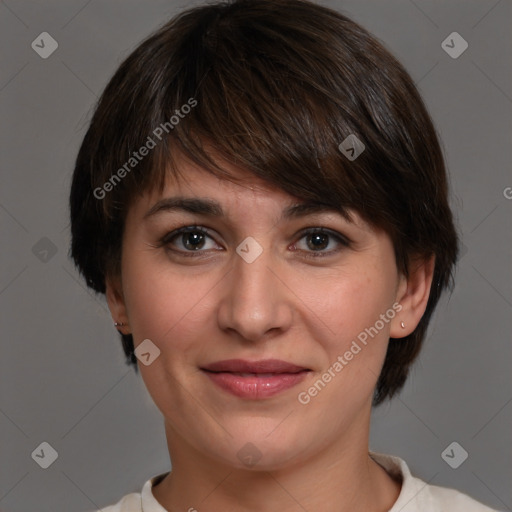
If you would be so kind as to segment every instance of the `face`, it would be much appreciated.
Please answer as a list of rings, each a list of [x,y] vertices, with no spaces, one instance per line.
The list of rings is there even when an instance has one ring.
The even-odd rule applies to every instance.
[[[145,340],[151,340],[150,353],[157,347],[160,353],[149,365],[138,363],[146,387],[165,418],[168,442],[197,452],[234,467],[246,467],[248,458],[258,459],[258,468],[274,469],[305,460],[327,447],[357,442],[367,433],[372,394],[384,360],[389,336],[397,337],[404,281],[397,271],[392,243],[386,233],[373,229],[354,213],[350,222],[334,210],[295,208],[301,201],[239,169],[225,167],[244,182],[240,183],[220,179],[184,160],[179,163],[186,180],[169,180],[162,194],[147,194],[134,203],[127,216],[123,242],[121,294],[116,300],[110,290],[109,302],[115,313],[126,317],[136,348]]]

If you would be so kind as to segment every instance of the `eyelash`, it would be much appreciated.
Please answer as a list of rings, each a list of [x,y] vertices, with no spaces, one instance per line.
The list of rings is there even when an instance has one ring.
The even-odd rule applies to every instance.
[[[200,233],[205,235],[215,241],[210,234],[209,230],[201,226],[194,225],[192,226],[185,226],[168,233],[161,238],[157,246],[159,248],[164,247],[168,250],[186,257],[206,257],[200,254],[209,250],[200,250],[188,251],[172,249],[168,247],[171,242],[180,235],[187,233]],[[298,241],[309,235],[319,234],[324,234],[336,240],[342,247],[350,247],[351,243],[348,238],[335,231],[322,227],[303,229],[299,234]],[[309,258],[316,258],[329,256],[338,252],[342,249],[338,249],[327,251],[307,251],[300,249],[295,249],[304,253],[304,257]]]

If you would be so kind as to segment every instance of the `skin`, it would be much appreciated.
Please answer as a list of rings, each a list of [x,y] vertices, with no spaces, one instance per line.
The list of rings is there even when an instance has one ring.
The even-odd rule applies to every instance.
[[[372,396],[384,360],[389,337],[400,338],[412,332],[424,314],[433,273],[433,260],[415,262],[407,279],[397,271],[393,247],[388,235],[371,227],[354,213],[350,223],[334,210],[288,219],[281,218],[285,207],[301,202],[282,190],[276,189],[245,171],[224,163],[224,167],[243,182],[237,183],[215,177],[181,157],[178,168],[186,179],[169,179],[162,194],[155,192],[143,194],[128,210],[123,241],[121,276],[107,279],[107,298],[114,320],[124,323],[123,332],[133,334],[135,346],[149,338],[162,352],[148,367],[139,363],[140,373],[157,407],[163,414],[172,472],[152,490],[155,497],[167,510],[238,511],[388,511],[397,499],[401,486],[367,455]],[[236,397],[214,385],[199,367],[232,357],[253,360],[277,358],[311,369],[303,383],[269,398],[253,401]],[[349,348],[352,341],[396,303],[403,308],[306,406],[298,402],[297,394],[308,389]],[[162,211],[145,218],[146,213],[161,199],[176,196],[213,199],[222,205],[224,218],[181,211]],[[199,250],[187,249],[181,234],[162,247],[159,242],[166,234],[185,226],[204,226],[209,232]],[[313,236],[303,235],[301,229],[324,227],[351,240],[347,247],[330,235],[320,250],[311,245]],[[249,235],[264,249],[252,264],[243,260],[234,249]],[[236,454],[249,441],[262,457],[250,468]],[[185,243],[195,239],[189,234]],[[320,251],[327,256],[314,257]]]

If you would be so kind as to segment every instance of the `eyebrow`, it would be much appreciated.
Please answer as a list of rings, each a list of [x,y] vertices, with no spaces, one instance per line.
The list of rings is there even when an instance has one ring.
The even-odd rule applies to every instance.
[[[190,198],[177,196],[163,199],[152,206],[144,216],[144,219],[151,217],[164,212],[179,211],[215,217],[227,217],[221,206],[217,201],[205,198]],[[298,218],[317,213],[322,213],[331,212],[343,215],[343,213],[328,205],[315,202],[308,201],[291,205],[284,209],[282,215],[284,219]]]

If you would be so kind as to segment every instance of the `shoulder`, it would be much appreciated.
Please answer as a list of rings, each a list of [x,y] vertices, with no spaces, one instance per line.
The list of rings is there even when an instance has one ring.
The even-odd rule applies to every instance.
[[[390,512],[497,512],[472,498],[454,489],[431,485],[418,478],[413,476],[404,460],[398,457],[374,452],[370,452],[371,458],[380,465],[394,478],[402,481],[402,487],[398,498]]]
[[[152,487],[157,485],[169,472],[166,472],[155,476],[146,481],[140,493],[131,493],[126,495],[114,504],[101,508],[99,512],[167,512],[158,502],[152,494]]]
[[[468,496],[454,489],[437,486],[428,485],[428,490],[432,496],[433,500],[440,508],[442,510],[457,512],[496,512],[496,511]]]

